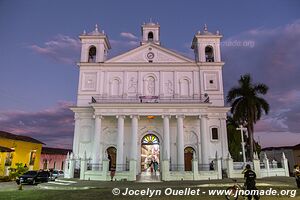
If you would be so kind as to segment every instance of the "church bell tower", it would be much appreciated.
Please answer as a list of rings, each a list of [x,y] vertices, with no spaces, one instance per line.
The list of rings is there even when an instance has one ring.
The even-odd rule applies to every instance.
[[[160,45],[160,25],[157,23],[153,23],[151,19],[150,22],[146,23],[143,23],[142,27],[141,28],[142,34],[142,38],[141,45],[147,44],[147,43],[151,42],[155,44]]]

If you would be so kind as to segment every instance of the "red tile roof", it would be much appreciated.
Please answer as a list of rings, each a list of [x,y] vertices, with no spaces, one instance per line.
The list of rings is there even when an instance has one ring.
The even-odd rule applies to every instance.
[[[72,152],[72,150],[70,149],[52,148],[53,147],[42,147],[42,154],[54,154],[63,155],[67,155],[68,152]]]
[[[0,131],[0,138],[4,138],[14,140],[16,140],[28,142],[41,144],[45,144],[44,143],[40,141],[35,139],[28,136],[17,135],[3,131]]]

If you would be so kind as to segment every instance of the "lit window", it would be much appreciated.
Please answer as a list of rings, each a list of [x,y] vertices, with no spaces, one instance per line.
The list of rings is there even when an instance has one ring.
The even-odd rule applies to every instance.
[[[145,136],[144,137],[142,141],[142,144],[159,144],[159,140],[156,136],[152,134],[149,134]]]
[[[30,160],[29,165],[34,165],[36,157],[36,152],[34,151],[33,150],[30,154]]]

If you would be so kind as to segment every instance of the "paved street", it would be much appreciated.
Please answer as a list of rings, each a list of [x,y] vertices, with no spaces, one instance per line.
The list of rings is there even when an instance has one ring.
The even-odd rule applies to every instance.
[[[148,188],[151,190],[165,190],[166,188],[179,189],[189,188],[194,189],[198,188],[204,193],[211,189],[224,189],[232,185],[233,185],[232,179],[199,181],[183,181],[161,182],[139,182],[117,181],[110,182],[88,181],[81,181],[77,179],[68,180],[66,179],[61,179],[54,182],[39,184],[37,186],[25,185],[24,184],[22,192],[18,190],[18,185],[14,182],[4,183],[0,183],[0,199],[9,199],[13,200],[20,199],[57,199],[55,200],[64,199],[131,199],[150,199],[146,196],[120,195],[128,190],[145,190]],[[266,190],[272,188],[278,191],[284,189],[293,190],[297,189],[293,178],[289,177],[273,177],[258,180],[257,183],[258,188]],[[175,196],[171,195],[167,196],[154,196],[150,198],[153,199],[224,199],[224,196],[211,196],[207,195],[195,196],[190,195],[180,196]],[[121,194],[118,195],[112,195],[112,190],[117,187]],[[284,196],[276,197],[276,199],[290,199],[292,197]],[[274,197],[265,196],[261,199],[274,199]],[[298,193],[293,199],[300,199],[300,197]],[[242,178],[237,182],[243,183]],[[300,190],[296,191],[299,193]]]

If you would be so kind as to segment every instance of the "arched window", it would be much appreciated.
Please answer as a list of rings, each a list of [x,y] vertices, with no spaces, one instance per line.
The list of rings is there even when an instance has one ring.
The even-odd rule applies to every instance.
[[[113,170],[111,169],[115,170],[116,166],[116,161],[117,149],[114,147],[108,147],[110,148],[106,148],[108,149],[106,150],[108,158],[107,158],[109,161],[109,171]]]
[[[205,51],[205,56],[206,62],[214,62],[214,58],[213,47],[211,46],[206,46]]]
[[[97,51],[95,46],[91,46],[89,50],[88,61],[89,62],[93,63],[96,62],[96,51]]]
[[[153,32],[149,32],[148,35],[148,41],[153,41]]]
[[[111,82],[111,96],[120,96],[121,94],[121,88],[120,86],[121,82],[118,78],[114,78]]]
[[[185,79],[181,79],[180,82],[180,96],[188,97],[190,94],[189,89],[190,91],[190,81],[188,79],[184,78]]]
[[[211,139],[214,140],[218,140],[219,139],[218,128],[214,127],[212,128],[211,129]]]
[[[159,144],[159,140],[158,137],[153,134],[149,134],[145,136],[144,136],[142,140],[142,144],[146,145]]]
[[[45,159],[43,161],[43,170],[47,170],[48,168],[48,161],[49,160]]]

